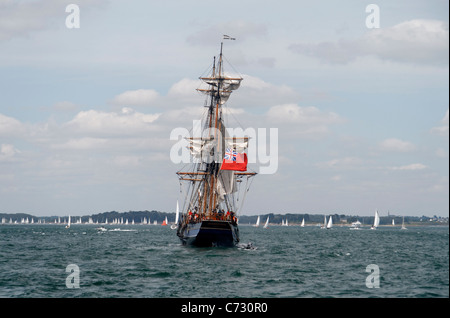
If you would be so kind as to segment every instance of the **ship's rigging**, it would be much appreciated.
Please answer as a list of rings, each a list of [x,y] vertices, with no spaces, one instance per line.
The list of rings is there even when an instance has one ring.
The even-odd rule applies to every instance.
[[[187,138],[189,150],[194,161],[189,170],[181,170],[177,172],[180,182],[187,182],[187,189],[181,188],[184,195],[184,203],[182,207],[183,216],[180,221],[178,236],[182,235],[183,221],[187,227],[188,222],[192,222],[191,216],[195,214],[196,222],[207,221],[230,221],[237,222],[236,215],[241,209],[255,173],[247,170],[247,158],[245,152],[248,146],[249,137],[243,136],[228,136],[223,116],[222,106],[226,103],[233,91],[239,88],[243,79],[241,76],[226,75],[223,69],[224,60],[223,53],[223,44],[222,42],[218,59],[214,56],[212,69],[209,75],[200,77],[200,80],[208,87],[196,89],[206,96],[205,106],[207,110],[202,122],[202,132],[201,136]],[[230,215],[234,218],[231,221]]]

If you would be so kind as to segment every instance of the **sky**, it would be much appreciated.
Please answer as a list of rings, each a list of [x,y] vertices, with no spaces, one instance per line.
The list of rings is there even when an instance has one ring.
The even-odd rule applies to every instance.
[[[449,216],[449,5],[447,0],[397,1],[262,1],[244,0],[213,3],[209,1],[0,0],[0,213],[29,213],[37,216],[60,215],[83,215],[108,211],[153,210],[174,212],[181,186],[175,173],[184,166],[171,162],[170,151],[176,142],[170,139],[171,132],[178,127],[191,128],[193,120],[200,119],[204,98],[195,90],[219,51],[223,33],[235,37],[236,41],[223,41],[227,70],[244,78],[240,89],[234,92],[223,109],[241,128],[276,128],[277,166],[274,173],[256,175],[241,214],[290,213],[372,215],[377,209],[381,215]],[[75,11],[65,9],[71,3],[79,7],[79,26],[74,17]],[[257,173],[267,163],[256,161],[248,166]],[[365,9],[372,2],[379,10]]]

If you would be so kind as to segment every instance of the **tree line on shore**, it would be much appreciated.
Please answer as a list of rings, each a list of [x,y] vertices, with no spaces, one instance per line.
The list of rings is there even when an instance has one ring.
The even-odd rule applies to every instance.
[[[135,211],[121,212],[113,211],[81,216],[76,216],[72,215],[73,219],[79,220],[83,223],[87,223],[90,221],[94,223],[110,223],[116,220],[128,221],[128,223],[142,223],[144,219],[148,223],[156,221],[159,225],[167,216],[168,222],[174,222],[175,218],[175,212],[162,212],[153,210],[151,211],[146,210],[144,211]],[[267,213],[260,214],[261,222],[264,222],[268,216],[271,224],[280,224],[284,221],[288,220],[289,224],[300,224],[304,218],[306,224],[319,224],[323,223],[325,217],[332,216],[334,224],[350,224],[359,220],[363,224],[373,224],[374,216],[363,216],[339,214],[310,214],[306,213],[300,214],[288,213],[284,214],[278,213]],[[29,220],[29,222],[36,223],[40,220],[41,223],[55,223],[58,219],[62,222],[68,218],[68,214],[63,216],[35,216],[30,214],[22,213],[9,214],[7,213],[0,213],[0,220],[4,223],[14,222],[21,223],[22,220]],[[415,223],[440,224],[444,223],[448,224],[448,218],[442,218],[434,215],[433,217],[425,216],[404,216],[405,223]],[[396,224],[401,224],[403,216],[397,215],[380,216],[380,225],[391,225],[393,219]],[[255,224],[258,216],[254,215],[250,216],[242,214],[239,218],[239,223],[243,225],[248,224]]]

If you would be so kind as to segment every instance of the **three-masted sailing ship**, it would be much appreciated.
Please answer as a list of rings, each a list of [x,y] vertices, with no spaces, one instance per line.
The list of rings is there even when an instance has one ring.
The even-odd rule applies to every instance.
[[[208,247],[213,246],[234,246],[239,242],[238,213],[242,206],[253,176],[257,173],[247,171],[248,158],[245,152],[248,146],[249,137],[228,136],[225,124],[223,107],[233,91],[238,89],[243,79],[241,76],[230,76],[224,73],[224,58],[222,54],[223,43],[222,41],[218,60],[214,56],[211,71],[206,77],[199,77],[205,87],[196,89],[207,96],[204,106],[207,110],[202,118],[202,126],[203,132],[200,137],[191,137],[187,138],[190,155],[194,159],[188,170],[178,171],[177,174],[182,185],[188,184],[177,228],[177,234],[183,244]]]

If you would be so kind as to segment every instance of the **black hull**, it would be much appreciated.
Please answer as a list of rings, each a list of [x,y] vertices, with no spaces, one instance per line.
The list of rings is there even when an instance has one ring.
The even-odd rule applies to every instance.
[[[201,247],[210,247],[214,246],[233,247],[239,242],[239,230],[237,225],[229,221],[205,220],[198,223],[190,223],[182,225],[178,230],[177,233],[183,245],[191,245]]]

